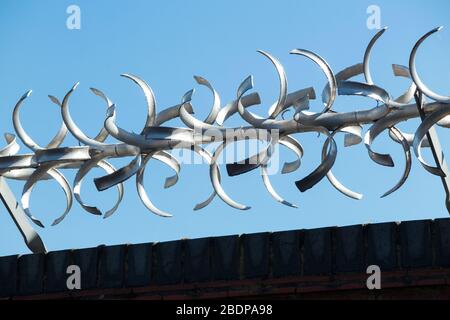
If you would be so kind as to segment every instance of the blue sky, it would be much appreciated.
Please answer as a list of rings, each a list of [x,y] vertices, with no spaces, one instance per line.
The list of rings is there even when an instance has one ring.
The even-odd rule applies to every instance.
[[[47,93],[62,98],[75,82],[82,82],[71,102],[72,115],[83,130],[93,137],[104,123],[105,111],[103,102],[89,92],[91,86],[103,90],[117,105],[118,124],[139,133],[145,121],[145,103],[143,95],[133,83],[118,76],[122,73],[136,74],[146,80],[155,92],[158,111],[178,103],[185,92],[193,87],[197,89],[193,102],[197,118],[204,118],[209,111],[211,97],[206,89],[198,87],[191,76],[199,75],[208,79],[220,94],[223,102],[232,100],[241,81],[250,74],[254,75],[255,89],[261,94],[262,104],[251,110],[263,116],[278,94],[278,81],[272,65],[255,50],[260,49],[270,52],[281,61],[286,69],[290,91],[311,86],[320,94],[326,79],[313,63],[301,57],[287,54],[294,48],[310,49],[324,57],[335,72],[362,60],[366,45],[376,31],[367,29],[367,6],[374,4],[381,8],[381,24],[390,27],[374,48],[371,64],[374,81],[396,97],[408,87],[408,80],[395,78],[391,70],[391,63],[407,65],[411,48],[421,35],[438,25],[448,27],[432,37],[421,47],[417,61],[419,72],[428,85],[441,94],[449,94],[450,66],[450,3],[446,1],[231,1],[26,1],[1,0],[0,8],[0,132],[13,132],[12,111],[17,99],[30,88],[34,90],[21,111],[24,127],[37,142],[45,145],[60,126],[60,111],[47,99]],[[306,153],[300,169],[292,174],[271,176],[272,182],[283,197],[299,205],[298,210],[286,207],[274,201],[264,188],[258,170],[242,176],[227,177],[223,166],[224,188],[234,200],[253,206],[248,212],[235,210],[216,198],[210,206],[200,211],[191,211],[195,204],[205,199],[210,193],[209,170],[206,165],[182,165],[179,183],[170,189],[163,189],[164,178],[172,172],[157,162],[150,162],[146,171],[146,189],[157,206],[175,215],[168,219],[155,216],[142,205],[136,193],[134,178],[125,183],[125,197],[119,210],[107,220],[87,213],[75,202],[66,220],[54,228],[49,225],[64,208],[64,195],[55,182],[40,182],[31,198],[32,211],[49,227],[38,230],[49,250],[95,246],[101,244],[133,243],[268,231],[445,217],[444,194],[440,179],[427,173],[414,158],[411,176],[400,190],[383,200],[378,197],[394,185],[401,175],[404,164],[401,149],[384,134],[374,145],[374,150],[391,153],[396,164],[394,168],[381,167],[370,160],[363,144],[344,149],[342,136],[337,137],[338,157],[332,172],[348,187],[365,195],[358,201],[347,198],[335,190],[326,179],[307,192],[301,194],[293,183],[312,171],[319,163],[322,138],[312,134],[298,134]],[[29,252],[6,210],[0,207],[0,256]],[[83,195],[88,203],[97,202],[101,208],[108,208],[116,195],[113,189],[98,194],[91,179],[103,174],[95,169],[84,183]],[[338,112],[372,107],[374,102],[363,98],[338,97],[333,108]],[[67,8],[72,3],[81,8],[81,30],[66,29]],[[437,128],[445,151],[450,152],[450,137],[445,129]],[[404,131],[415,132],[418,120],[399,125]],[[12,181],[11,185],[18,199],[24,183]],[[226,123],[230,126],[246,125],[243,120],[236,116]],[[282,151],[281,156],[289,162],[295,158],[288,151]],[[312,101],[312,111],[321,111],[320,101]],[[131,159],[111,161],[118,168]],[[68,136],[64,145],[75,145],[75,139]],[[66,170],[66,177],[73,182],[74,171]],[[430,152],[424,154],[432,162]],[[21,153],[29,152],[23,147]]]

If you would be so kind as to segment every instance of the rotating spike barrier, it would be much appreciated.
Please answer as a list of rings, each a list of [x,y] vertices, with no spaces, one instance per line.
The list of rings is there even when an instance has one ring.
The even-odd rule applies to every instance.
[[[260,169],[264,186],[275,200],[290,207],[298,207],[280,196],[269,181],[268,166],[275,145],[281,144],[293,152],[298,160],[284,163],[281,174],[290,173],[299,169],[304,151],[299,141],[291,135],[298,133],[316,132],[326,137],[322,150],[321,163],[310,173],[294,183],[302,193],[326,177],[333,187],[350,198],[361,199],[363,195],[343,185],[331,172],[337,156],[336,133],[345,133],[344,146],[349,147],[363,142],[371,160],[382,166],[394,166],[391,155],[374,152],[372,145],[377,136],[387,129],[393,141],[401,145],[406,163],[404,171],[399,181],[381,196],[386,197],[400,188],[409,176],[411,167],[411,150],[426,171],[441,178],[447,195],[446,206],[450,212],[450,178],[433,125],[450,127],[450,96],[444,96],[434,92],[423,83],[416,69],[415,56],[425,39],[442,28],[433,29],[418,40],[410,53],[409,66],[393,64],[393,75],[410,79],[411,83],[405,93],[394,99],[386,90],[375,84],[370,71],[371,49],[387,28],[383,28],[370,40],[363,57],[363,62],[351,66],[335,74],[325,59],[313,52],[303,49],[293,49],[290,54],[312,60],[326,76],[327,84],[322,92],[323,111],[319,112],[309,111],[309,102],[317,97],[312,87],[289,92],[286,74],[280,62],[269,53],[259,50],[274,66],[279,79],[279,98],[269,109],[268,118],[263,118],[246,109],[260,103],[259,94],[253,90],[253,78],[249,75],[237,88],[235,100],[223,105],[219,94],[208,80],[195,75],[194,80],[211,91],[213,98],[212,109],[204,121],[195,118],[192,102],[193,90],[186,92],[177,105],[158,112],[153,91],[143,79],[131,74],[121,74],[143,90],[147,105],[147,116],[145,125],[140,134],[130,132],[116,125],[116,116],[120,116],[121,110],[100,90],[91,88],[92,93],[103,99],[107,109],[104,126],[94,138],[88,137],[72,119],[69,106],[70,99],[78,87],[78,83],[71,88],[61,101],[50,95],[50,101],[61,108],[62,126],[47,146],[39,146],[27,133],[20,122],[20,109],[32,92],[27,92],[19,99],[13,110],[13,123],[16,134],[5,133],[6,146],[0,149],[0,196],[24,238],[27,245],[33,252],[45,252],[44,244],[30,222],[44,228],[43,224],[31,211],[29,201],[33,189],[39,181],[53,179],[60,185],[66,195],[66,209],[51,225],[56,225],[62,222],[71,209],[74,199],[89,213],[107,218],[117,210],[124,193],[123,181],[135,177],[138,196],[146,208],[158,216],[169,217],[173,215],[158,208],[153,204],[144,187],[144,173],[149,160],[156,159],[171,168],[176,173],[166,179],[165,188],[170,187],[177,183],[181,166],[170,150],[183,149],[197,153],[210,167],[211,195],[193,208],[197,210],[207,207],[216,196],[233,208],[247,210],[249,206],[237,202],[228,196],[221,184],[221,174],[218,164],[219,157],[228,144],[247,139],[258,140],[265,144],[262,151],[243,161],[225,164],[229,176],[239,175],[256,169]],[[117,200],[105,213],[94,205],[85,203],[81,196],[81,186],[84,178],[95,166],[103,169],[107,174],[93,180],[99,192],[114,187],[117,191]],[[370,109],[342,113],[332,109],[337,95],[363,96],[376,100],[377,106]],[[6,182],[7,178],[25,181],[20,202],[16,201]],[[401,132],[396,126],[399,122],[416,118],[422,121],[414,134]],[[223,126],[228,119],[237,112],[247,125],[233,128]],[[130,163],[119,169],[112,166],[108,158],[134,157]],[[430,147],[437,165],[425,163],[421,150]],[[78,140],[79,146],[62,147],[63,140],[69,132]],[[78,169],[72,185],[63,175],[63,169]],[[185,127],[166,127],[163,123],[179,117]],[[33,152],[20,154],[17,138]],[[356,82],[349,79],[362,74],[366,82]],[[294,111],[291,120],[284,117],[289,109]],[[217,143],[214,153],[204,147]],[[105,142],[109,135],[118,142],[111,144]],[[366,133],[362,134],[363,125],[370,125]]]

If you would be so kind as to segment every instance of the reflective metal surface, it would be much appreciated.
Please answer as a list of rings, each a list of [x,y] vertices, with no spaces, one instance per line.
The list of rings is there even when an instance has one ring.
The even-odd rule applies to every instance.
[[[390,154],[378,153],[372,149],[373,141],[386,130],[395,143],[399,143],[405,156],[405,169],[398,182],[381,197],[387,196],[400,188],[410,175],[412,153],[425,169],[432,174],[444,177],[448,174],[442,163],[435,166],[426,163],[421,154],[421,148],[435,146],[437,137],[429,137],[434,124],[450,128],[450,97],[435,93],[424,84],[417,73],[415,59],[418,49],[429,36],[442,28],[435,28],[420,38],[412,49],[409,59],[409,67],[397,64],[392,65],[394,76],[410,79],[411,83],[404,93],[396,99],[392,98],[388,90],[377,85],[370,72],[370,56],[376,42],[386,30],[386,27],[377,33],[369,43],[361,61],[335,74],[324,58],[313,52],[303,49],[291,50],[291,54],[303,56],[313,61],[326,76],[327,83],[322,92],[323,111],[315,112],[309,110],[310,102],[316,99],[315,89],[311,87],[288,91],[288,82],[285,70],[279,60],[269,53],[258,50],[274,67],[278,77],[279,87],[278,100],[267,106],[268,117],[264,118],[250,111],[250,107],[261,104],[260,96],[253,88],[253,76],[246,77],[236,90],[235,100],[223,104],[218,92],[208,80],[199,76],[193,76],[196,83],[207,88],[211,92],[212,100],[209,113],[203,121],[193,116],[196,108],[192,101],[194,90],[189,90],[171,107],[157,111],[155,96],[149,85],[142,79],[134,75],[121,74],[132,81],[143,91],[147,108],[147,116],[140,134],[131,132],[117,125],[116,118],[126,113],[116,106],[106,94],[97,89],[91,88],[92,93],[103,99],[107,109],[104,125],[93,139],[85,134],[71,117],[69,103],[78,86],[78,82],[69,90],[61,102],[54,96],[49,96],[51,102],[59,106],[61,111],[62,125],[51,141],[44,147],[37,144],[21,125],[20,116],[25,101],[29,102],[31,90],[20,97],[12,112],[12,119],[16,134],[5,133],[6,146],[0,149],[0,179],[25,180],[20,204],[30,220],[40,227],[45,227],[37,216],[31,214],[29,202],[33,188],[41,180],[53,179],[60,185],[66,195],[66,208],[60,217],[55,220],[52,225],[62,222],[70,210],[74,198],[86,212],[107,218],[116,211],[123,197],[124,191],[123,182],[132,177],[136,179],[137,192],[145,207],[155,214],[165,218],[173,215],[154,206],[144,187],[144,174],[147,165],[154,159],[174,170],[174,175],[167,177],[163,187],[168,188],[176,184],[183,164],[171,152],[177,149],[190,150],[201,156],[209,167],[212,193],[207,199],[198,203],[193,210],[202,209],[212,202],[216,195],[231,207],[245,211],[251,207],[240,203],[228,196],[222,185],[219,158],[226,148],[233,143],[250,139],[259,141],[264,147],[243,161],[226,163],[228,176],[237,176],[256,169],[260,170],[264,186],[277,202],[294,208],[298,205],[283,199],[270,182],[269,166],[276,146],[281,145],[291,151],[296,158],[279,166],[282,174],[295,172],[301,168],[301,160],[305,151],[301,144],[301,133],[316,132],[326,138],[322,148],[321,161],[314,170],[295,182],[298,189],[303,192],[313,187],[325,177],[341,193],[353,199],[361,199],[363,195],[344,186],[331,172],[338,153],[335,135],[342,132],[345,136],[344,146],[349,147],[364,143],[370,157],[375,163],[385,166],[395,166]],[[117,187],[117,200],[107,211],[103,212],[94,204],[86,204],[81,197],[81,184],[89,171],[97,166],[105,171],[106,175],[93,179],[99,192],[112,187]],[[377,106],[348,112],[339,112],[332,107],[338,95],[363,96],[374,100]],[[404,133],[395,126],[400,122],[419,117],[423,120],[414,134]],[[224,125],[229,118],[238,114],[247,125],[229,128]],[[107,159],[128,157],[130,162],[118,170],[109,163]],[[64,176],[63,169],[78,169],[72,186]],[[79,141],[79,146],[62,146],[68,132]],[[430,101],[421,100],[419,110],[414,100],[414,93],[426,95]],[[183,127],[163,126],[166,122],[175,119],[181,120]],[[18,138],[32,152],[19,154]],[[359,75],[364,75],[365,82],[350,80]],[[215,146],[213,153],[206,150],[213,142]],[[115,139],[116,143],[105,142],[108,136]],[[26,235],[27,242],[34,241],[33,235]],[[367,131],[363,134],[364,125],[369,125]]]

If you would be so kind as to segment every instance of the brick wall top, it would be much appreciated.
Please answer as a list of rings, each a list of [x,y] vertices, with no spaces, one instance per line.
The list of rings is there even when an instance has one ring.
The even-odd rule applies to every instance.
[[[409,221],[400,223],[386,223],[276,232],[269,232],[153,243],[107,246],[100,246],[92,248],[57,251],[41,254],[17,255],[0,257],[0,297],[19,297],[66,292],[67,266],[75,264],[81,268],[81,290],[101,290],[155,286],[162,288],[173,285],[189,285],[202,286],[202,283],[244,281],[258,279],[274,280],[293,277],[300,279],[314,276],[327,275],[364,274],[368,265],[378,264],[382,271],[392,272],[426,268],[450,268],[450,218],[443,219]]]

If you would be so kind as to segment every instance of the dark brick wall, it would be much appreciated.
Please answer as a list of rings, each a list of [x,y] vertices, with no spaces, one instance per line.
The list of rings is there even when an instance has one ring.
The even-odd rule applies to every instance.
[[[75,264],[81,268],[81,290],[99,290],[156,286],[191,285],[200,286],[204,283],[250,280],[278,281],[295,277],[301,279],[313,276],[329,276],[333,278],[350,274],[364,275],[368,265],[378,264],[384,272],[411,271],[426,268],[440,269],[450,267],[450,219],[438,219],[375,224],[262,233],[172,241],[167,242],[109,246],[100,246],[93,248],[57,251],[44,254],[0,257],[0,297],[16,297],[68,292],[66,285],[66,270],[68,265]]]

